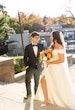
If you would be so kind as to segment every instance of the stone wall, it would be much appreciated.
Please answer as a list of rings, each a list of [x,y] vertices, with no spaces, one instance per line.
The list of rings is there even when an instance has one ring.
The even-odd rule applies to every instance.
[[[13,82],[14,80],[14,75],[15,71],[14,70],[14,66],[13,59],[4,57],[0,57],[0,81],[4,81]]]

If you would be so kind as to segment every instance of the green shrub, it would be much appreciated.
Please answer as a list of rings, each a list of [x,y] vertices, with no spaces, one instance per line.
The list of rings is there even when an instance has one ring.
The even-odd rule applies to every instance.
[[[18,57],[13,57],[14,61],[15,73],[15,74],[25,71],[25,68],[23,58],[24,57],[20,56]]]
[[[21,72],[21,68],[19,64],[16,64],[14,65],[15,69],[15,74],[16,74],[20,72]]]

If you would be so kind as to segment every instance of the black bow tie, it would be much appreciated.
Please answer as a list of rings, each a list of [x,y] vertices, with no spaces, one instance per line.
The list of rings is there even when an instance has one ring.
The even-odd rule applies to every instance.
[[[37,45],[32,45],[35,46],[39,46]]]

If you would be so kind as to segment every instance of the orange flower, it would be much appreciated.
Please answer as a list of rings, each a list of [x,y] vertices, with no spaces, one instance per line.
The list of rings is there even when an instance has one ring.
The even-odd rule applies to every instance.
[[[50,50],[44,50],[41,52],[40,53],[39,58],[41,62],[43,61],[47,61],[51,59],[52,55],[52,49],[48,49]]]
[[[50,59],[52,56],[49,52],[47,55],[47,59],[48,57]]]

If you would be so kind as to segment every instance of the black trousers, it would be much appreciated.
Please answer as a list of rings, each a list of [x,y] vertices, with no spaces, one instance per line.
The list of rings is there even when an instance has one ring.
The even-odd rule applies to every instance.
[[[36,95],[37,88],[39,83],[39,79],[42,72],[42,70],[41,66],[37,66],[39,67],[37,69],[32,67],[30,67],[26,70],[25,81],[26,85],[27,95],[31,95],[31,78],[34,77],[34,91]]]

